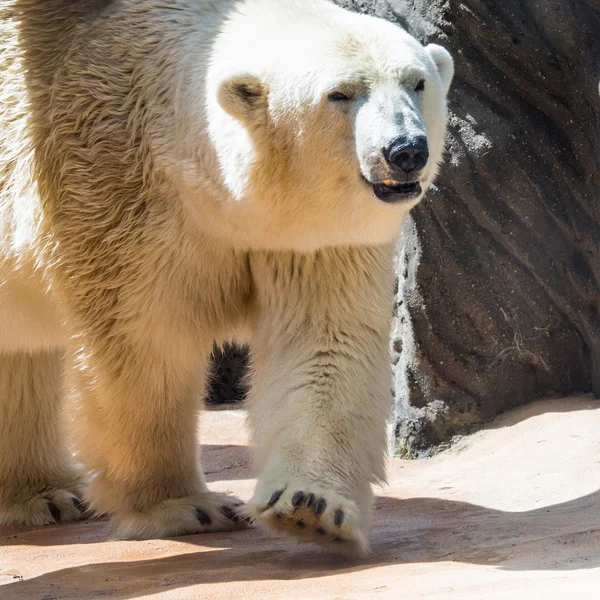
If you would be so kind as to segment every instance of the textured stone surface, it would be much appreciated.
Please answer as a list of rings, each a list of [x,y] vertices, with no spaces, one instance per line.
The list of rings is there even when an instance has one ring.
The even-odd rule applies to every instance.
[[[0,528],[0,599],[5,600],[122,600],[138,598],[168,600],[533,600],[595,599],[600,579],[600,472],[597,461],[600,454],[600,407],[588,397],[536,403],[502,417],[493,427],[468,438],[449,451],[425,461],[389,460],[388,486],[377,490],[371,558],[363,561],[337,560],[311,546],[302,546],[259,529],[135,542],[108,541],[107,521],[83,522],[36,528]],[[222,491],[229,490],[248,500],[255,482],[249,473],[243,414],[236,410],[205,413],[202,430],[204,465],[210,487]]]
[[[447,163],[441,175],[438,187],[415,212],[405,231],[405,246],[399,262],[398,314],[394,335],[397,450],[408,455],[422,453],[506,409],[550,392],[600,390],[600,0],[486,0],[343,0],[338,4],[399,22],[423,42],[439,42],[455,56],[456,77],[450,97],[452,111]]]

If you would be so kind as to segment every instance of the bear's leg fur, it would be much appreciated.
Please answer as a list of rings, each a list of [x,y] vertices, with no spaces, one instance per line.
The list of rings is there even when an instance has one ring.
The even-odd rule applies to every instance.
[[[389,336],[393,291],[392,248],[386,247],[328,249],[309,254],[287,253],[255,253],[251,259],[258,313],[252,344],[253,371],[249,407],[260,476],[256,491],[247,508],[252,516],[269,527],[295,536],[301,541],[331,543],[341,551],[366,553],[372,498],[371,483],[383,480],[386,448],[386,420],[391,408],[389,352]]]
[[[75,472],[62,421],[62,350],[38,350],[30,352],[13,352],[0,354],[0,525],[25,525],[36,526],[79,519],[83,506],[80,500],[82,491],[80,482]]]
[[[76,367],[70,371],[73,385],[81,399],[75,426],[82,454],[94,477],[88,489],[86,498],[94,510],[112,515],[112,526],[115,537],[129,539],[163,537],[240,528],[246,525],[234,512],[243,503],[236,497],[209,491],[199,466],[199,449],[197,443],[197,419],[202,389],[202,364],[194,347],[173,337],[170,344],[163,337],[158,344],[152,338],[113,340],[107,345],[86,340],[83,349],[76,358]]]

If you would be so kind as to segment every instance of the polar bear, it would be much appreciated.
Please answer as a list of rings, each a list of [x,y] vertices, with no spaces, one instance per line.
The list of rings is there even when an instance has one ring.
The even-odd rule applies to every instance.
[[[374,17],[352,13],[323,0],[105,0],[0,0],[2,93],[0,119],[0,524],[40,525],[80,518],[83,507],[111,515],[114,535],[123,539],[171,536],[246,526],[244,515],[298,538],[361,553],[367,550],[372,483],[383,480],[390,382],[388,335],[392,310],[393,244],[407,212],[418,203],[436,175],[444,147],[447,93],[454,71],[449,52],[436,45],[423,46],[396,25]],[[259,480],[250,502],[209,491],[198,463],[196,421],[212,344],[227,339],[248,340],[253,352],[248,409]]]

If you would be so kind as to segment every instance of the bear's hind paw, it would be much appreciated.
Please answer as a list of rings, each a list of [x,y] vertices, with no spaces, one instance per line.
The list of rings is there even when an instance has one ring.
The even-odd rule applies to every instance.
[[[0,504],[0,525],[19,526],[39,526],[74,521],[85,517],[86,507],[82,501],[79,486],[75,485],[71,489],[51,488],[38,492],[32,492],[30,496],[21,501],[13,503],[5,507]],[[19,494],[25,496],[27,494]]]

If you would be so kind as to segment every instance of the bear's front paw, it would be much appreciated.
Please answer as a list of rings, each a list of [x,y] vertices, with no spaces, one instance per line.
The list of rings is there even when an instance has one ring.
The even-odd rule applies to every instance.
[[[251,520],[246,516],[238,514],[244,503],[236,497],[221,493],[207,491],[198,495],[166,500],[153,506],[146,512],[120,512],[113,516],[111,525],[114,536],[119,539],[142,539],[161,538],[209,532],[225,531],[246,528]]]
[[[283,532],[296,537],[299,542],[311,542],[330,546],[334,551],[349,554],[365,555],[369,549],[365,531],[367,518],[363,515],[355,502],[321,484],[294,478],[285,478],[265,483],[260,482],[254,496],[245,508],[247,514],[272,530]]]

